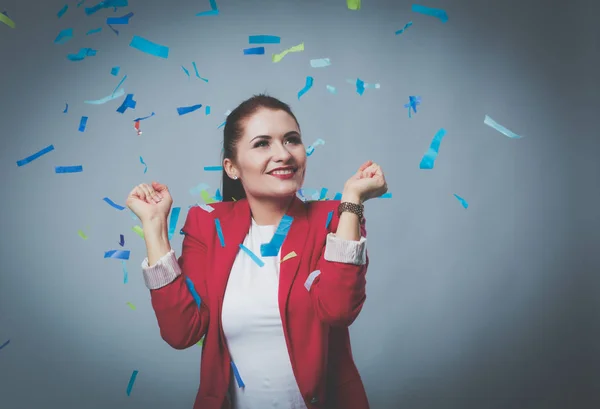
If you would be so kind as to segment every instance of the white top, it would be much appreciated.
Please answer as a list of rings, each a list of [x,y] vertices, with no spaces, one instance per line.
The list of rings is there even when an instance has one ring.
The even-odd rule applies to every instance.
[[[245,387],[240,389],[232,373],[230,391],[234,409],[307,409],[298,387],[292,368],[283,330],[278,300],[278,292],[281,251],[274,257],[261,257],[260,252],[261,243],[269,243],[278,226],[259,226],[253,219],[249,232],[242,244],[259,257],[265,264],[261,268],[245,251],[240,251],[235,260],[230,274],[225,293],[222,312],[222,324],[231,357],[237,368]]]

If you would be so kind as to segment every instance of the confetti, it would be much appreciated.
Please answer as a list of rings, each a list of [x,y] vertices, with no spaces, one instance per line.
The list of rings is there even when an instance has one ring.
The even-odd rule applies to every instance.
[[[127,396],[130,396],[134,383],[139,372],[138,370],[135,370],[133,371],[128,384],[126,392]]]
[[[304,43],[302,43],[287,49],[282,52],[278,54],[273,54],[272,57],[272,63],[276,63],[282,60],[288,53],[305,51],[304,50]]]
[[[331,221],[333,217],[334,211],[330,211],[328,214],[326,222],[325,228],[328,229]],[[338,198],[337,200],[339,200]]]
[[[63,113],[67,113],[68,111],[68,103],[66,103],[65,110],[64,108]]]
[[[466,200],[456,194],[454,194],[454,195],[464,208],[467,209],[469,205],[466,201]]]
[[[247,48],[243,50],[243,54],[246,55],[264,55],[265,53],[265,48],[263,47],[253,47],[251,48]]]
[[[357,78],[355,85],[356,85],[356,91],[359,95],[363,95],[365,88],[365,83],[361,79]]]
[[[152,112],[151,114],[147,116],[134,119],[134,122],[136,122],[148,119],[154,116],[155,116],[155,112]]]
[[[19,167],[23,166],[44,155],[54,150],[54,145],[50,145],[45,148],[44,148],[37,152],[23,159],[19,160],[16,162],[18,167]]]
[[[217,201],[213,199],[206,190],[202,190],[200,193],[200,195],[203,201],[207,204],[215,203]]]
[[[68,53],[67,58],[72,61],[81,61],[85,59],[86,57],[95,56],[97,53],[97,51],[93,49],[89,48],[81,48],[79,52],[76,54],[69,54]]]
[[[119,35],[119,31],[112,27],[112,25],[108,24],[107,24],[110,29],[118,36]]]
[[[222,201],[223,199],[219,189],[217,189],[215,195],[215,197],[214,197],[216,201]]]
[[[73,38],[73,29],[71,28],[70,28],[60,31],[53,43],[59,44],[63,44],[67,42]]]
[[[260,267],[262,267],[264,266],[264,262],[255,254],[252,251],[242,244],[239,244],[240,249],[242,250],[251,257],[254,262]],[[261,249],[262,251],[262,246],[264,245],[261,245]]]
[[[123,283],[126,284],[128,283],[128,272],[126,266],[126,261],[124,260],[122,260],[123,278]]]
[[[125,25],[129,23],[129,19],[134,16],[134,12],[131,12],[121,17],[111,17],[107,18],[107,21],[106,21],[109,26],[112,24],[119,25]]]
[[[111,68],[111,75],[116,76],[117,76],[120,70],[120,67],[118,66],[116,66]]]
[[[298,92],[298,99],[299,99],[312,87],[314,82],[314,78],[310,76],[307,76],[306,79],[305,86],[299,91]]]
[[[519,139],[523,137],[519,135],[518,135],[501,125],[496,122],[490,117],[486,115],[484,121],[485,124],[495,129],[511,139]]]
[[[419,165],[420,169],[433,169],[435,161],[438,155],[439,147],[442,140],[446,133],[446,132],[442,127],[435,135],[431,143],[430,147],[423,157]]]
[[[80,132],[84,132],[86,128],[87,124],[88,117],[86,116],[82,116],[80,120],[80,122],[78,130]]]
[[[412,11],[418,13],[427,15],[438,18],[442,23],[446,23],[448,21],[448,17],[446,11],[442,9],[431,8],[424,6],[413,4],[412,7]]]
[[[383,199],[392,198],[392,194],[391,192],[387,192],[377,198]]]
[[[204,171],[222,171],[223,169],[223,167],[221,166],[205,166],[204,169]]]
[[[185,281],[188,289],[196,303],[199,309],[201,306],[201,299],[196,290],[195,289],[194,283],[192,281],[189,277],[186,277]]]
[[[361,0],[347,0],[347,8],[350,10],[355,10],[353,11],[360,10],[361,6]]]
[[[413,110],[415,114],[417,112],[416,107],[416,106],[421,104],[421,97],[419,96],[409,96],[409,103],[404,105],[404,108],[408,108],[409,119],[410,117],[411,119],[411,107]]]
[[[144,167],[145,165],[144,174],[147,172],[147,168],[148,168],[146,163],[144,161],[141,155],[140,157],[140,161],[142,165],[143,163]],[[135,122],[138,123],[140,122]]]
[[[103,200],[114,208],[118,210],[123,210],[126,208],[117,204],[107,197],[104,197]]]
[[[220,220],[217,218],[215,218],[215,224],[218,236],[220,241],[221,247],[225,247],[225,243],[222,230],[221,227]]]
[[[13,20],[11,19],[5,14],[0,13],[0,21],[5,24],[9,27],[14,29],[16,26]]]
[[[410,21],[409,22],[405,24],[405,26],[401,29],[396,31],[395,34],[395,35],[399,35],[403,33],[405,30],[413,25],[413,23],[414,22]]]
[[[197,341],[199,342],[195,345],[202,346],[203,346],[204,341],[205,337],[202,337],[200,341]]]
[[[304,285],[308,292],[309,291],[316,277],[320,275],[320,270],[316,270],[312,272],[311,272],[306,280]]]
[[[127,75],[125,75],[114,89],[113,91],[113,95],[115,93],[127,78]]]
[[[123,114],[128,108],[135,109],[137,103],[133,98],[134,94],[127,94],[126,98],[125,99],[119,108],[117,108],[116,112]]]
[[[342,194],[343,193],[340,192],[336,193],[336,194],[333,200],[341,200],[342,196]]]
[[[132,310],[136,310],[136,309],[135,305],[130,302],[127,302],[126,305],[128,305]]]
[[[211,111],[211,107],[210,106],[206,106],[205,109],[205,115],[209,115]]]
[[[289,253],[286,256],[281,259],[280,263],[284,263],[283,262],[288,260],[297,256],[297,254],[293,251]]]
[[[168,235],[168,239],[171,240],[175,231],[179,216],[180,215],[181,207],[174,207],[171,212],[169,224]]]
[[[123,247],[125,242],[124,241],[124,235],[120,234],[120,239],[119,244],[122,248]]]
[[[179,116],[184,115],[195,111],[202,107],[202,104],[198,104],[196,105],[185,107],[178,107],[177,110]]]
[[[211,10],[202,12],[196,14],[196,16],[204,16],[217,15],[220,13],[216,4],[216,0],[210,0],[210,2]]]
[[[109,250],[111,251],[106,251],[104,255],[104,258],[113,258],[117,259],[128,260],[130,256],[130,251],[128,250]]]
[[[128,0],[105,0],[103,1],[102,1],[98,4],[94,6],[89,8],[85,8],[85,12],[88,16],[104,8],[112,8],[127,7],[128,5]]]
[[[319,59],[311,59],[310,62],[311,67],[315,68],[319,68],[326,67],[331,65],[330,59],[328,58],[323,58]]]
[[[281,42],[281,38],[277,36],[271,35],[250,35],[249,38],[249,44],[278,44]]]
[[[92,100],[84,101],[84,103],[88,104],[92,104],[96,105],[105,104],[105,103],[118,98],[124,95],[125,95],[125,90],[121,88],[117,92],[113,92],[113,94],[107,96],[97,100]]]
[[[239,388],[244,388],[245,386],[245,384],[243,382],[241,377],[235,364],[232,360],[231,363],[231,364],[234,374],[236,380]]]
[[[314,143],[310,145],[306,148],[307,156],[311,156],[314,152],[315,148],[320,145],[324,145],[325,143],[326,142],[319,138]]]
[[[65,5],[57,14],[57,15],[59,19],[65,14],[68,9],[68,5]]]
[[[0,346],[0,349],[4,348],[6,346],[10,343],[10,340],[7,340],[5,343]]]
[[[83,169],[82,165],[76,165],[72,166],[56,166],[55,169],[55,173],[59,174],[72,173],[78,173],[83,171]]]
[[[336,94],[337,93],[336,88],[330,85],[326,85],[327,90],[331,93],[334,94]]]
[[[88,238],[82,230],[80,230],[82,229],[78,230],[78,234],[82,239],[87,240]]]
[[[148,54],[153,55],[157,57],[167,59],[169,52],[169,47],[152,42],[142,37],[138,36],[134,36],[131,41],[129,45],[134,48],[138,49],[138,50]]]
[[[284,215],[280,221],[276,230],[270,242],[261,244],[260,249],[261,256],[266,257],[272,257],[277,256],[293,222],[293,217],[288,215]]]
[[[95,29],[89,30],[86,34],[86,35],[90,35],[101,32],[102,31],[102,27],[100,27]]]
[[[132,227],[132,230],[137,234],[143,239],[144,238],[144,234],[143,230],[141,226],[140,226],[137,225]]]

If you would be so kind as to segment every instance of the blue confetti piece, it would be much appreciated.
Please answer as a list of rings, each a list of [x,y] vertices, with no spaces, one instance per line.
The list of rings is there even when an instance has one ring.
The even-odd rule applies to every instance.
[[[410,117],[411,119],[411,107],[415,114],[417,112],[416,108],[418,104],[419,106],[421,102],[421,97],[419,96],[409,96],[409,103],[404,105],[404,108],[408,108],[409,119]]]
[[[221,194],[219,189],[217,189],[215,195],[215,200],[220,201],[224,200],[223,199],[222,195]]]
[[[95,56],[97,53],[97,51],[93,49],[89,48],[81,48],[79,52],[76,54],[69,54],[68,53],[67,58],[72,61],[81,61],[85,59],[86,57]]]
[[[198,104],[196,105],[185,107],[178,107],[177,110],[179,116],[187,114],[195,111],[202,107],[202,104]]]
[[[222,171],[223,169],[223,167],[221,166],[205,166],[204,169],[204,171]]]
[[[341,200],[342,196],[342,193],[341,192],[337,192],[333,200],[337,201]]]
[[[128,384],[126,392],[127,396],[130,396],[134,383],[139,372],[138,370],[135,370],[133,371]]]
[[[105,252],[104,257],[105,258],[111,258],[124,260],[128,260],[130,256],[130,251],[128,250],[112,250]]]
[[[122,234],[120,234],[120,239],[119,243],[121,247],[123,247],[125,242],[124,241],[124,235]]]
[[[293,217],[288,215],[284,215],[280,221],[276,230],[270,242],[261,244],[260,248],[261,256],[266,257],[272,257],[277,256],[284,241],[290,229],[293,222]]]
[[[68,103],[66,103],[65,110],[64,108],[63,113],[67,113],[68,111]]]
[[[328,229],[331,221],[333,217],[334,212],[333,210],[328,213],[328,214],[326,222],[326,229]]]
[[[73,29],[71,28],[61,30],[54,41],[55,44],[63,44],[67,42],[73,38]]]
[[[414,22],[410,21],[401,29],[395,32],[395,35],[399,35],[402,34],[405,30],[413,25],[413,23]]]
[[[501,125],[496,122],[490,117],[486,114],[484,121],[485,124],[495,129],[506,136],[512,139],[518,139],[522,138],[521,136],[513,132]]]
[[[82,165],[76,165],[72,166],[56,166],[55,169],[55,173],[59,174],[72,173],[78,173],[83,171],[83,169]]]
[[[365,90],[365,83],[361,79],[357,78],[356,83],[356,91],[359,95],[363,95]]]
[[[115,93],[124,82],[127,78],[127,75],[124,75],[124,76],[118,84],[113,91],[112,96],[116,95],[115,94]]]
[[[37,152],[23,159],[19,160],[16,162],[18,167],[19,167],[23,166],[44,155],[54,150],[54,145],[50,145],[45,148],[44,148]]]
[[[77,5],[78,9],[85,1],[85,0],[81,0]]]
[[[134,36],[131,41],[129,45],[145,53],[164,59],[168,58],[169,51],[169,47],[152,42],[142,37],[138,36]]]
[[[264,267],[264,262],[249,249],[242,244],[239,244],[240,249],[242,250],[251,257],[254,262],[260,267]],[[261,251],[262,251],[264,245],[265,244],[261,245]]]
[[[86,116],[82,116],[80,120],[79,129],[78,127],[79,132],[84,132],[86,128],[87,124],[88,117]]]
[[[190,74],[188,70],[182,65],[181,67],[184,72],[188,77],[188,79],[190,78]]]
[[[86,35],[90,35],[101,32],[102,31],[102,27],[100,27],[95,29],[89,30],[86,34]]]
[[[221,247],[225,247],[225,242],[223,234],[221,227],[220,220],[217,218],[215,218],[215,224],[218,236],[220,241]]]
[[[467,209],[469,205],[466,201],[466,200],[456,194],[454,194],[454,195],[464,208]]]
[[[88,16],[104,8],[112,8],[127,7],[128,5],[128,0],[105,0],[103,1],[102,1],[98,4],[92,7],[88,8],[85,9],[85,12]]]
[[[65,14],[68,9],[68,5],[65,5],[57,14],[57,15],[59,19]]]
[[[249,36],[249,44],[278,44],[281,42],[281,38],[279,36],[269,35],[253,35]]]
[[[131,12],[121,17],[111,17],[107,18],[107,21],[106,21],[109,26],[112,24],[119,25],[126,25],[129,23],[129,19],[134,16],[134,12]]]
[[[328,189],[326,188],[322,188],[320,193],[319,200],[325,200],[327,195]]]
[[[150,115],[143,117],[134,119],[133,122],[137,122],[143,120],[145,120],[154,116],[155,116],[155,114],[153,111]]]
[[[211,108],[210,106],[206,106],[205,109],[205,115],[209,115],[211,112]]]
[[[0,349],[4,348],[6,346],[10,343],[10,339],[8,340],[3,344],[0,346]]]
[[[104,197],[103,200],[108,204],[114,208],[121,211],[125,209],[126,208],[117,204],[107,197]]]
[[[247,48],[243,49],[243,54],[246,55],[264,55],[265,53],[265,48],[263,47],[253,47],[251,48]]]
[[[119,66],[116,66],[111,68],[111,75],[116,76],[119,74],[120,68]]]
[[[171,240],[174,234],[179,216],[181,209],[181,207],[174,207],[171,212],[169,224],[168,237],[169,240]]]
[[[220,13],[216,4],[216,0],[209,0],[210,4],[211,10],[202,12],[196,14],[196,16],[204,16],[217,15]]]
[[[119,35],[119,31],[117,30],[109,24],[107,24],[110,29],[118,36]]]
[[[192,62],[192,65],[195,72],[195,75],[199,78],[203,78],[201,77],[200,77],[197,67],[197,66],[195,62]]]
[[[234,362],[232,360],[231,362],[232,370],[233,370],[235,378],[239,388],[244,388],[245,386],[245,384],[244,384],[237,368]]]
[[[314,82],[314,78],[310,76],[308,76],[306,77],[305,86],[299,91],[297,96],[299,100],[311,87],[312,87]]]
[[[384,199],[388,198],[392,198],[392,193],[390,192],[386,192],[388,193],[385,193],[378,198]]]
[[[126,266],[126,261],[124,260],[122,260],[123,276],[123,283],[126,284],[128,283],[128,272]]]
[[[117,108],[116,112],[123,114],[128,108],[135,109],[137,103],[133,98],[134,94],[127,94],[126,98],[125,99],[119,108]]]
[[[195,288],[193,281],[188,277],[186,277],[185,281],[188,289],[196,303],[199,309],[201,306],[201,298],[198,294]]]
[[[144,161],[142,157],[143,156],[140,156],[140,160],[141,164],[142,164],[146,167],[145,168],[143,173],[145,174],[147,172],[147,168],[148,168],[146,163]]]
[[[431,143],[430,147],[423,157],[419,165],[420,169],[433,169],[435,161],[438,155],[439,147],[442,140],[446,133],[446,132],[442,127],[436,134],[433,139]]]
[[[415,12],[431,16],[439,19],[442,23],[446,23],[448,20],[448,16],[445,10],[441,9],[431,8],[421,5],[413,4],[412,7],[412,11]]]

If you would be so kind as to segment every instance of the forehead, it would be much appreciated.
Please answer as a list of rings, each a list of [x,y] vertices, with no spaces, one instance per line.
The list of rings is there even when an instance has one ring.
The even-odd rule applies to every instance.
[[[268,135],[274,137],[279,137],[291,131],[299,131],[298,127],[294,118],[284,111],[261,108],[246,120],[243,138],[253,138],[259,135]]]

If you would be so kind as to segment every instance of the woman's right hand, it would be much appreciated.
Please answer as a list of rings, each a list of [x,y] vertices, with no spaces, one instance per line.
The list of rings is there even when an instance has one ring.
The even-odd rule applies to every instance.
[[[126,205],[140,220],[143,224],[150,221],[160,219],[167,219],[173,200],[168,190],[167,186],[153,181],[151,184],[141,184],[135,187],[129,194],[126,201]]]

